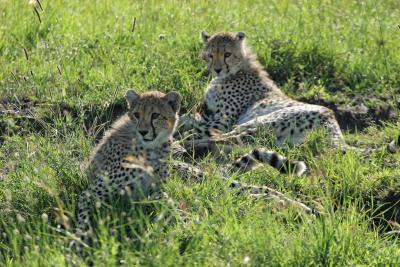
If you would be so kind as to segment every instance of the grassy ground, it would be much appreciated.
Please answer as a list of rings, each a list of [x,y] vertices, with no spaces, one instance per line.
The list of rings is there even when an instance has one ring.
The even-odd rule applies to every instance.
[[[0,0],[0,265],[17,266],[65,266],[66,247],[71,238],[68,232],[72,225],[77,193],[85,186],[84,163],[106,123],[123,107],[122,95],[128,87],[142,91],[151,89],[180,91],[184,98],[184,109],[189,110],[199,102],[210,77],[200,57],[199,31],[240,30],[246,32],[250,44],[274,79],[293,97],[311,100],[320,98],[333,103],[353,104],[361,100],[369,108],[388,104],[395,110],[400,94],[400,31],[397,27],[400,10],[397,1],[327,1],[200,1],[41,1],[43,9],[26,1]],[[136,203],[132,208],[124,210],[106,207],[99,218],[99,244],[93,246],[88,259],[98,265],[189,265],[325,265],[398,265],[400,261],[400,247],[398,237],[392,231],[400,228],[399,194],[400,182],[399,154],[375,153],[368,157],[353,153],[342,154],[328,147],[322,133],[312,133],[304,144],[289,151],[291,157],[304,159],[309,167],[308,175],[300,179],[291,175],[281,175],[267,167],[233,178],[257,184],[266,184],[307,203],[319,203],[327,214],[319,219],[289,209],[277,209],[273,204],[245,196],[238,196],[216,175],[203,184],[187,183],[176,177],[167,182],[166,189],[170,196],[182,203],[187,217],[183,219],[163,200],[150,203]],[[345,137],[351,144],[378,147],[397,135],[400,122],[386,122],[377,127],[373,125],[359,134],[349,134]],[[219,167],[211,157],[199,163],[212,175]],[[134,32],[131,25],[135,17],[136,21]]]

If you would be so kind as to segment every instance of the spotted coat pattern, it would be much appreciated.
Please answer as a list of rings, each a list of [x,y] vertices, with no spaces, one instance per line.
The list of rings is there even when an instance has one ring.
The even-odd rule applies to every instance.
[[[204,43],[203,56],[208,65],[209,70],[215,77],[211,82],[206,90],[204,101],[200,113],[195,116],[187,115],[181,118],[182,127],[180,131],[192,137],[192,146],[196,146],[202,140],[233,140],[237,137],[241,137],[252,134],[258,126],[270,129],[275,133],[278,145],[288,144],[293,145],[300,143],[309,130],[322,128],[327,129],[332,145],[338,147],[348,147],[345,143],[339,126],[332,111],[322,106],[307,104],[293,99],[284,94],[268,76],[267,72],[260,65],[244,41],[245,33],[236,33],[222,32],[211,36],[203,32],[202,39]],[[264,161],[261,161],[279,169],[285,164],[279,160],[267,162],[266,158],[288,160],[277,153],[274,157],[263,157]],[[245,165],[249,157],[256,160],[252,155],[264,154],[263,151],[254,151],[235,164],[239,166]]]
[[[176,93],[163,94],[159,92],[150,92],[140,95],[128,90],[126,97],[129,107],[129,111],[115,122],[106,133],[92,154],[88,167],[89,186],[79,197],[77,208],[77,224],[76,231],[79,236],[86,235],[90,229],[90,215],[96,204],[122,195],[126,195],[134,199],[145,197],[160,193],[160,186],[166,179],[168,175],[168,164],[171,136],[175,129],[180,103],[180,96]]]

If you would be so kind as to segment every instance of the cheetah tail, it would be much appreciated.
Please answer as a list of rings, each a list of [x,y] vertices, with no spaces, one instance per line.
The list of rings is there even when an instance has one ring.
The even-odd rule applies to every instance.
[[[260,163],[264,163],[269,165],[274,168],[278,169],[281,173],[285,173],[294,172],[297,176],[301,176],[307,169],[306,164],[302,161],[292,161],[274,151],[268,150],[261,148],[255,149],[251,152],[239,158],[233,165],[234,169],[244,172],[246,172],[252,169]]]

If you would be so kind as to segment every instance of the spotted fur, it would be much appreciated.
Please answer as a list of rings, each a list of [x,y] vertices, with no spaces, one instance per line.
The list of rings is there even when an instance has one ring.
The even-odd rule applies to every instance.
[[[262,148],[258,148],[243,156],[236,161],[233,165],[234,169],[239,171],[246,172],[252,169],[261,163],[267,164],[275,168],[283,173],[290,173],[294,172],[297,176],[301,176],[305,172],[307,168],[304,162],[300,161],[291,161],[274,151],[268,150]]]
[[[209,151],[213,152],[217,149],[211,140],[236,141],[237,137],[244,134],[246,128],[236,132],[236,127],[241,127],[240,122],[246,120],[245,114],[258,105],[267,106],[266,100],[274,98],[274,103],[270,106],[270,110],[296,106],[295,101],[289,98],[269,79],[267,74],[256,60],[250,50],[245,44],[245,34],[241,32],[237,33],[222,32],[211,36],[202,31],[201,37],[204,44],[202,55],[207,64],[210,71],[215,77],[207,88],[201,111],[194,116],[186,115],[180,119],[181,124],[180,133],[185,133],[193,139],[186,142],[186,148],[199,154],[203,154]],[[298,175],[302,174],[305,170],[305,162],[297,161],[289,162],[288,159],[276,153],[268,153],[258,160],[250,154],[236,161],[233,167],[239,170],[247,170],[253,168],[258,162],[268,164],[282,172],[286,172],[290,169],[295,170]],[[278,160],[275,162],[268,159],[271,154]],[[287,128],[289,123],[281,117]],[[292,166],[292,168],[281,168],[285,165]],[[263,149],[259,153],[266,153]],[[291,129],[282,129],[291,132]]]
[[[125,194],[133,198],[145,197],[159,192],[160,184],[166,180],[168,169],[167,160],[169,156],[170,139],[175,129],[178,119],[178,113],[180,106],[180,95],[174,92],[166,94],[157,91],[149,92],[140,95],[129,89],[125,95],[128,105],[128,112],[114,122],[92,154],[88,167],[89,187],[79,197],[77,209],[77,234],[81,236],[86,234],[90,229],[90,221],[89,216],[97,201],[101,202]]]
[[[203,151],[206,143],[211,147],[216,145],[213,143],[229,140],[234,141],[245,136],[251,135],[258,126],[270,129],[275,133],[278,145],[286,144],[294,145],[303,141],[308,131],[315,129],[326,129],[332,145],[342,149],[364,150],[348,146],[345,142],[340,128],[333,112],[326,107],[304,103],[293,99],[284,94],[268,76],[268,74],[258,62],[255,56],[246,44],[244,33],[220,32],[211,36],[202,31],[201,38],[204,44],[202,55],[210,71],[215,77],[208,86],[200,112],[194,116],[187,115],[181,119],[183,126],[181,133],[191,136],[192,140],[187,141],[187,147],[200,147]],[[290,165],[285,157],[277,155],[278,162],[271,162],[271,157],[262,158],[261,162],[252,155],[254,151],[235,163],[236,167],[248,165],[244,169],[254,166],[256,161],[269,164],[281,170],[287,170],[281,166]],[[294,169],[301,173],[305,166],[303,162],[294,162]],[[274,155],[270,151],[267,155]]]
[[[178,113],[180,106],[180,95],[173,92],[166,94],[157,91],[144,93],[140,95],[129,89],[125,97],[128,104],[128,112],[114,122],[94,150],[90,159],[87,172],[89,180],[89,187],[81,193],[78,200],[77,209],[76,238],[70,244],[70,249],[76,249],[79,254],[85,241],[90,237],[92,224],[90,220],[90,215],[96,206],[106,201],[111,201],[118,197],[123,196],[135,199],[150,197],[166,197],[171,200],[166,194],[161,192],[161,187],[169,175],[168,171],[170,167],[175,170],[184,178],[194,178],[198,181],[206,180],[206,174],[201,170],[193,165],[176,160],[170,160],[170,149],[175,149],[171,140],[178,121]],[[259,187],[230,180],[231,187],[237,189],[239,193],[248,192],[256,197],[274,198],[282,203],[297,207],[308,213],[314,211],[300,202],[286,197],[282,194],[268,187]]]
[[[226,177],[222,176],[224,180],[228,181],[229,187],[236,190],[237,194],[244,194],[246,193],[255,198],[264,198],[268,200],[275,200],[281,205],[286,207],[290,206],[298,209],[303,212],[310,214],[318,215],[319,211],[313,208],[307,206],[301,202],[290,198],[286,196],[280,192],[272,188],[265,186],[261,186],[253,185],[230,179]],[[172,167],[180,173],[186,176],[195,177],[199,178],[202,181],[208,178],[204,171],[193,165],[185,163],[178,161],[172,161]],[[260,159],[264,157],[266,161],[267,160],[274,160],[269,158],[269,156],[274,157],[278,154],[271,154],[267,151],[263,151],[257,155],[257,152],[253,152],[254,156]],[[280,166],[286,168],[291,166]]]

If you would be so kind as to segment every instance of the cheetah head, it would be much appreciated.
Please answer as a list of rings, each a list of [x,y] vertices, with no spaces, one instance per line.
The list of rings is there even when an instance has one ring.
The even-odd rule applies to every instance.
[[[233,33],[231,32],[223,32],[217,33],[211,36],[207,33],[203,31],[201,34],[201,38],[204,45],[202,55],[203,59],[207,62],[208,68],[213,74],[214,76],[223,78],[234,74],[241,69],[242,66],[245,59],[246,52],[244,44],[245,34],[242,32]]]
[[[166,94],[158,91],[152,91],[141,94],[136,93],[132,90],[128,90],[125,95],[128,106],[128,115],[133,124],[133,128],[140,140],[141,140],[147,145],[158,145],[167,142],[172,136],[176,127],[178,119],[178,113],[180,108],[181,96],[176,92],[170,92]]]

